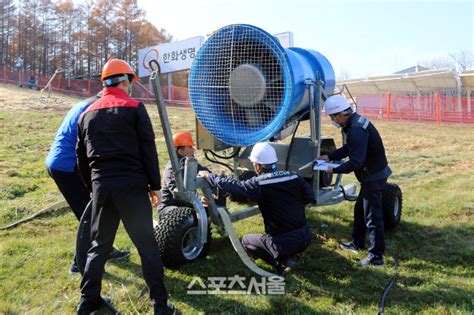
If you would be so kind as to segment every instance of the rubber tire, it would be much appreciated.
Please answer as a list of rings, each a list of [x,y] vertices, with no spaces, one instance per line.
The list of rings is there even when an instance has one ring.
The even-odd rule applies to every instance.
[[[400,223],[402,212],[402,192],[399,186],[391,183],[387,183],[382,193],[382,205],[384,224],[385,229],[392,229],[396,227]]]
[[[189,229],[197,227],[197,218],[193,208],[185,207],[177,207],[175,210],[165,213],[160,220],[157,226],[155,226],[155,238],[160,250],[163,265],[168,268],[176,268],[186,263],[188,263],[207,256],[210,247],[211,235],[210,225],[209,224],[207,242],[203,247],[199,255],[193,259],[189,259],[183,255],[182,244],[183,238]]]
[[[324,171],[320,171],[319,176],[319,188],[323,188],[328,187],[332,184],[333,178],[333,174],[330,174]],[[330,152],[322,151],[321,151],[320,155],[326,155]]]

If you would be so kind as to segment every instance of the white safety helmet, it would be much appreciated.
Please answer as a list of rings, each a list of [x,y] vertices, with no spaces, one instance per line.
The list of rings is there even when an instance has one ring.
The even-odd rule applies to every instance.
[[[262,142],[254,145],[249,157],[250,161],[254,163],[265,165],[273,164],[277,162],[278,160],[275,149],[267,142]]]
[[[350,104],[348,102],[343,96],[339,95],[334,95],[330,97],[325,101],[325,111],[327,115],[331,115],[339,113],[346,110],[346,109],[350,108]]]

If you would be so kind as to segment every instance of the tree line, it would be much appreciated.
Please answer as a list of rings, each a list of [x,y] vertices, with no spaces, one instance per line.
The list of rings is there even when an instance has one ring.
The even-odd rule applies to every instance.
[[[135,68],[139,49],[171,41],[172,37],[165,29],[158,29],[146,19],[144,10],[139,7],[136,0],[86,0],[76,3],[71,0],[0,0],[0,64],[35,72],[41,75],[50,75],[58,68],[63,69],[66,76],[72,78],[86,78],[97,77],[106,61],[112,57],[124,59]]]

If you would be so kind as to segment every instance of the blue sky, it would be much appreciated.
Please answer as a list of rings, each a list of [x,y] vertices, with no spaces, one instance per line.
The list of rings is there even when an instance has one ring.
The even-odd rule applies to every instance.
[[[445,56],[460,50],[474,52],[474,1],[465,0],[425,1],[420,0],[404,1],[362,1],[336,0],[330,1],[308,0],[220,0],[178,0],[174,1],[150,0],[139,0],[140,6],[146,10],[148,19],[159,28],[165,28],[177,41],[200,35],[205,35],[226,25],[237,23],[253,24],[272,34],[288,31],[292,31],[294,35],[294,46],[313,49],[325,55],[331,63],[337,75],[344,71],[350,74],[351,78],[388,74],[414,65],[422,61]]]

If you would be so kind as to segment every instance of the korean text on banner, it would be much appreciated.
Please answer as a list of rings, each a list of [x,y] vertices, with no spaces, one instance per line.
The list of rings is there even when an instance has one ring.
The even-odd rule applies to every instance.
[[[168,43],[141,49],[138,52],[138,71],[139,77],[145,77],[150,76],[151,72],[149,65],[149,61],[154,59],[159,61],[161,73],[168,73],[190,69],[193,61],[204,40],[204,37],[198,36],[186,40]]]

